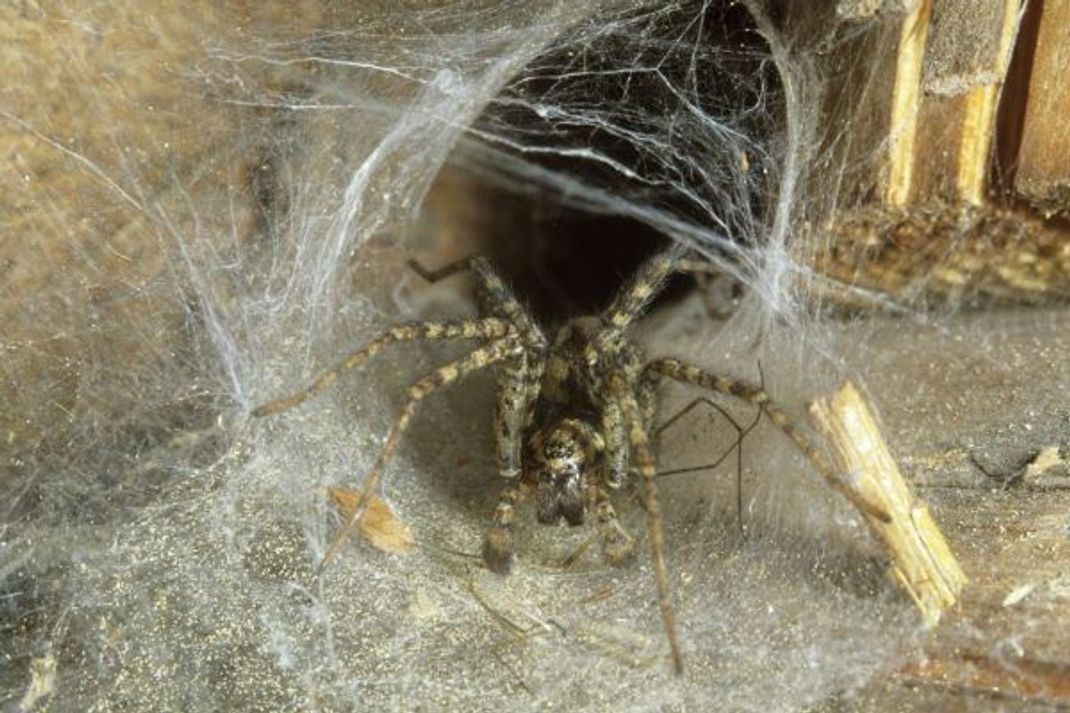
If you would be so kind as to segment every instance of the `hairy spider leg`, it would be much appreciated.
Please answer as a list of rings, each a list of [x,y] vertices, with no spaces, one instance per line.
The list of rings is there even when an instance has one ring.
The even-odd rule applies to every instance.
[[[484,311],[509,321],[527,349],[514,360],[505,363],[497,382],[494,433],[496,456],[499,474],[506,478],[514,478],[521,474],[521,467],[524,431],[531,423],[544,369],[547,341],[543,333],[487,260],[481,257],[469,257],[447,265],[435,271],[429,271],[412,259],[408,264],[427,281],[433,282],[464,270],[472,270],[480,287],[480,303]]]
[[[667,277],[676,272],[687,272],[701,274],[720,274],[716,266],[700,260],[683,258],[686,248],[678,243],[671,248],[651,258],[637,271],[626,288],[619,292],[601,316],[602,322],[606,327],[591,344],[587,355],[589,364],[600,353],[617,349],[624,342],[623,331],[640,316],[651,298],[657,294]]]
[[[547,341],[542,331],[485,258],[475,257],[470,260],[470,266],[480,285],[482,302],[485,310],[507,319],[518,331],[518,337],[526,348],[516,358],[505,363],[497,382],[494,433],[499,474],[506,478],[515,478],[521,473],[524,432],[531,423],[545,365]]]
[[[622,407],[618,400],[610,398],[606,400],[601,409],[601,428],[606,445],[605,457],[606,461],[605,478],[607,486],[615,489],[620,487],[623,483],[628,471],[629,459],[629,451]]]
[[[476,276],[481,289],[484,308],[495,316],[505,317],[515,326],[523,343],[532,349],[543,350],[547,347],[547,341],[542,331],[494,269],[485,257],[473,257],[470,261],[471,269]]]
[[[497,381],[495,411],[493,424],[496,459],[499,475],[510,480],[517,477],[523,472],[522,459],[524,433],[533,421],[535,403],[539,394],[541,380],[545,366],[545,359],[541,354],[524,351],[515,359],[504,363]]]
[[[649,439],[640,406],[623,373],[615,369],[606,380],[612,398],[619,403],[624,417],[631,449],[634,454],[637,469],[644,483],[645,505],[647,529],[652,551],[659,609],[669,643],[674,669],[677,674],[683,674],[683,659],[679,643],[666,562],[662,519],[656,484],[657,475],[655,463],[649,445]]]
[[[623,411],[623,406],[618,399],[610,398],[604,400],[601,406],[601,426],[605,443],[605,481],[607,486],[614,489],[619,488],[624,482],[629,473],[630,453],[627,419]],[[641,389],[642,383],[637,377],[641,374],[642,366],[640,353],[631,343],[623,341],[617,351],[615,356],[606,367],[619,371],[630,384],[629,389],[636,400],[640,421],[644,428],[649,428],[654,419],[656,390],[650,389]]]
[[[756,405],[768,415],[771,421],[783,431],[806,456],[818,474],[822,476],[831,487],[842,495],[859,510],[884,522],[891,522],[890,515],[882,509],[864,499],[841,478],[825,460],[820,450],[805,434],[796,427],[788,415],[773,401],[765,390],[756,385],[710,373],[672,358],[662,358],[651,361],[644,370],[644,375],[659,375],[681,382],[709,389],[732,396]]]
[[[653,426],[656,416],[658,403],[657,398],[658,380],[650,377],[640,369],[639,376],[634,383],[633,388],[640,408],[644,423],[649,428]]]
[[[594,509],[598,520],[600,536],[602,541],[602,555],[605,562],[614,566],[620,566],[628,563],[634,555],[634,540],[620,524],[608,491],[600,487],[593,487],[593,498]]]
[[[502,490],[492,520],[492,525],[485,531],[482,550],[483,560],[490,570],[499,574],[508,574],[511,567],[514,546],[513,533],[516,507],[527,495],[527,489],[522,480],[513,480]]]
[[[657,292],[667,276],[673,272],[681,249],[677,246],[650,259],[638,270],[626,288],[619,292],[610,304],[601,314],[601,320],[605,328],[600,331],[588,346],[586,356],[588,364],[596,364],[600,354],[614,354],[624,345],[624,330],[639,317],[649,301]]]
[[[401,436],[414,416],[421,401],[436,390],[454,382],[470,373],[477,371],[515,356],[521,352],[522,346],[516,336],[508,336],[476,349],[461,359],[440,367],[412,384],[407,391],[408,400],[393,425],[374,465],[365,477],[353,512],[330,544],[319,566],[320,570],[327,565],[344,543],[364,513],[370,495],[376,491],[384,468],[396,449]]]
[[[321,375],[307,388],[293,395],[263,404],[252,411],[253,417],[262,417],[276,414],[294,407],[318,395],[330,387],[344,372],[357,368],[383,348],[393,343],[420,340],[435,341],[455,339],[499,339],[514,333],[515,329],[507,320],[492,318],[435,322],[418,322],[402,324],[388,330],[358,350],[349,355],[334,367]]]
[[[600,317],[604,327],[587,344],[584,359],[592,370],[603,360],[610,363],[601,366],[620,366],[628,373],[640,374],[641,369],[638,354],[631,348],[625,334],[627,327],[638,318],[649,301],[670,274],[681,269],[684,248],[678,244],[668,250],[651,258],[639,269],[626,288],[617,295]],[[626,477],[629,461],[626,433],[619,403],[615,404],[610,400],[603,405],[601,416],[603,433],[606,439],[607,485],[614,488],[620,487]],[[640,381],[635,396],[638,402],[642,422],[647,428],[652,423],[655,406],[655,388]]]
[[[429,270],[415,260],[408,260],[408,266],[429,283],[434,283],[444,278],[470,269],[477,278],[480,290],[480,303],[483,308],[494,316],[505,318],[514,325],[521,335],[525,344],[538,348],[545,348],[546,340],[541,330],[519,302],[513,293],[496,272],[486,258],[475,256],[459,259],[436,270]]]

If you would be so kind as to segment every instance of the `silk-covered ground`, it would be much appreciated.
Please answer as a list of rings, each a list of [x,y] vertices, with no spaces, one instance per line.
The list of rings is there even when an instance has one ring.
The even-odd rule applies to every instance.
[[[802,61],[786,113],[769,54],[757,43],[709,43],[703,3],[660,4],[651,14],[601,4],[468,2],[394,11],[394,4],[239,6],[172,5],[21,3],[0,8],[6,83],[0,91],[2,399],[0,414],[0,698],[15,710],[343,710],[367,707],[796,710],[830,707],[929,709],[946,694],[986,710],[993,687],[1010,700],[1058,700],[1066,610],[1067,513],[1062,465],[1028,470],[1040,450],[1066,454],[1067,315],[1049,311],[813,323],[786,298],[793,268],[782,248],[806,200],[791,191],[807,165],[818,82]],[[752,299],[726,326],[708,319],[696,295],[658,310],[643,328],[646,347],[742,377],[759,378],[799,416],[806,400],[853,376],[874,399],[892,446],[947,533],[973,583],[944,628],[922,635],[912,608],[886,582],[859,519],[819,483],[785,439],[765,425],[746,438],[742,472],[745,536],[740,536],[734,459],[713,472],[665,478],[663,487],[674,594],[688,668],[682,680],[670,675],[645,544],[634,566],[615,571],[588,557],[566,572],[557,566],[586,533],[520,522],[518,571],[508,579],[490,576],[473,557],[499,488],[490,457],[491,379],[477,376],[426,405],[389,472],[383,493],[420,542],[411,557],[388,556],[355,541],[319,579],[312,571],[338,520],[322,492],[330,484],[355,485],[376,454],[408,379],[452,351],[399,347],[318,401],[270,420],[250,422],[249,407],[285,393],[397,318],[471,310],[450,284],[423,290],[403,264],[419,250],[470,246],[471,221],[435,213],[461,201],[439,184],[422,200],[446,159],[473,178],[464,205],[488,215],[487,180],[543,213],[512,216],[511,241],[545,239],[524,226],[555,224],[554,205],[618,215],[737,254]],[[670,430],[660,446],[663,468],[707,462],[732,443],[733,431],[707,411]],[[545,164],[511,163],[512,174],[461,140],[580,158],[548,188]],[[547,122],[532,136],[509,123],[517,106]],[[642,512],[625,499],[619,508],[631,531],[642,533]],[[618,266],[586,259],[611,286]],[[687,397],[670,389],[663,402],[666,416]]]

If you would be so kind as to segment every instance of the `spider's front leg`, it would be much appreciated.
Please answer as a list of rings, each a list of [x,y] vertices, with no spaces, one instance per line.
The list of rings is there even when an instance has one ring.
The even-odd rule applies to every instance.
[[[541,330],[510,289],[485,258],[471,257],[457,261],[435,271],[427,270],[415,261],[408,262],[415,271],[430,282],[470,269],[478,282],[481,310],[509,323],[522,347],[516,355],[503,363],[497,386],[494,425],[495,450],[499,474],[510,481],[500,496],[491,527],[485,532],[482,551],[484,561],[493,572],[507,574],[512,564],[515,507],[526,492],[518,477],[524,472],[523,456],[524,434],[531,423],[546,361],[547,341]]]
[[[609,493],[601,487],[596,487],[593,496],[593,503],[599,526],[599,533],[602,540],[602,555],[605,562],[613,566],[623,566],[632,561],[635,551],[635,540],[619,523],[616,512],[611,502]]]
[[[430,283],[463,271],[472,270],[479,286],[480,302],[482,310],[507,323],[515,332],[525,348],[518,357],[503,364],[496,391],[496,409],[494,421],[494,436],[499,474],[508,479],[518,477],[522,470],[523,436],[532,419],[534,404],[539,394],[540,383],[545,366],[546,339],[541,330],[510,289],[485,258],[476,256],[461,259],[434,271],[428,270],[414,260],[409,261],[410,267]]]
[[[531,424],[536,400],[539,395],[540,383],[545,366],[545,359],[540,351],[527,350],[516,359],[503,364],[497,385],[494,430],[495,449],[499,474],[506,479],[514,479],[522,473],[522,457],[524,433]]]
[[[484,533],[482,556],[489,570],[500,574],[508,574],[511,568],[513,553],[513,532],[516,506],[527,492],[519,477],[523,472],[523,439],[526,428],[531,423],[535,401],[538,397],[540,380],[544,367],[544,359],[540,353],[524,351],[514,360],[504,364],[498,382],[494,423],[495,447],[499,474],[510,481],[501,494],[493,516],[492,526]]]
[[[614,489],[619,488],[623,483],[628,471],[629,461],[629,449],[622,408],[617,398],[610,398],[603,404],[601,419],[601,431],[606,444],[605,455],[605,481],[607,486]]]
[[[419,405],[427,396],[467,375],[515,357],[522,352],[522,346],[514,336],[506,336],[471,352],[463,358],[439,368],[414,383],[408,390],[408,399],[390,431],[376,461],[364,479],[361,491],[352,513],[329,545],[319,566],[320,570],[326,566],[335,555],[364,515],[369,497],[376,492],[384,469],[395,451],[402,435],[415,415]]]
[[[492,525],[486,530],[483,541],[482,554],[484,562],[491,571],[503,575],[508,574],[511,568],[514,547],[513,534],[516,507],[526,493],[525,487],[521,481],[517,480],[508,484],[501,494],[493,518]]]

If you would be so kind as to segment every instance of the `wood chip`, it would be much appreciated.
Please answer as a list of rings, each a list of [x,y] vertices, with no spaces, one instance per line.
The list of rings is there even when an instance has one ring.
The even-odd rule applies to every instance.
[[[811,413],[832,444],[840,466],[852,476],[852,487],[867,501],[873,503],[892,516],[891,522],[884,523],[867,516],[872,529],[883,541],[892,556],[891,578],[909,594],[921,612],[927,626],[936,626],[944,609],[955,604],[967,579],[924,503],[917,499],[902,477],[876,425],[875,419],[855,387],[848,382],[830,398],[819,400],[811,406]]]
[[[1002,607],[1010,607],[1020,602],[1033,592],[1036,586],[1034,583],[1027,583],[1016,588],[1007,595],[1002,602]]]

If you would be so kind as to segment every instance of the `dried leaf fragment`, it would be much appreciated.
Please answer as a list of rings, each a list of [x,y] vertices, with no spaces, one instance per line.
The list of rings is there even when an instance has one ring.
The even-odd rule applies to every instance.
[[[410,528],[394,514],[386,502],[372,494],[368,499],[363,515],[359,522],[359,528],[362,535],[373,547],[385,552],[395,554],[410,554],[415,547],[415,539]],[[352,516],[361,495],[361,490],[334,487],[328,487],[328,494],[345,518]]]

